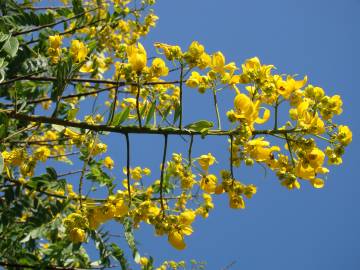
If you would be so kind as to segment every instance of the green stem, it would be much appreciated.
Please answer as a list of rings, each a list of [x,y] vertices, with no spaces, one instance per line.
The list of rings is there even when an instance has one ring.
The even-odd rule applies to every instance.
[[[221,121],[219,112],[217,98],[216,91],[213,87],[213,92],[214,104],[216,115],[217,120],[217,124],[218,130],[221,130]]]
[[[180,93],[180,108],[179,125],[179,129],[182,129],[182,125],[183,111],[183,74],[184,66],[182,62],[180,62],[180,81],[179,85]]]
[[[139,105],[140,91],[140,78],[138,74],[137,84],[137,88],[136,103],[137,118],[138,118],[139,127],[142,128],[141,118]]]

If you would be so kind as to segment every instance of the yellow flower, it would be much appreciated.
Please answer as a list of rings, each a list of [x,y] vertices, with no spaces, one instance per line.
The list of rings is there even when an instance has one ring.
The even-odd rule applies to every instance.
[[[49,44],[48,53],[51,58],[51,62],[54,64],[58,63],[61,53],[61,51],[62,37],[58,35],[53,35],[55,36],[49,36],[49,39],[48,37]]]
[[[156,58],[152,61],[152,65],[150,69],[152,76],[157,77],[163,76],[167,76],[169,70],[164,61],[160,58]]]
[[[53,35],[55,36],[49,36],[48,41],[49,39],[49,46],[52,48],[60,48],[60,47],[62,43],[62,36],[58,35]]]
[[[70,54],[74,62],[80,62],[84,61],[88,53],[88,49],[85,44],[81,41],[77,40],[72,40],[71,43],[70,50]]]
[[[323,152],[318,148],[314,148],[307,154],[307,158],[311,167],[315,169],[322,166],[324,161],[325,156],[324,152]]]
[[[95,156],[106,152],[107,150],[107,145],[103,143],[96,143],[94,146],[94,143],[91,143],[89,146],[89,148],[91,152],[91,154]]]
[[[310,181],[314,188],[323,188],[324,186],[324,182],[323,180],[319,178],[314,178],[316,179],[311,179]]]
[[[234,115],[236,118],[244,121],[248,123],[251,128],[252,128],[254,123],[261,124],[265,123],[270,117],[270,112],[268,109],[264,108],[264,112],[263,117],[259,117],[260,103],[258,99],[254,104],[252,101],[247,95],[240,93],[238,93],[234,100],[234,106],[236,111]]]
[[[108,157],[105,157],[104,162],[104,166],[110,169],[113,169],[114,165],[114,161],[112,160],[110,156],[106,156]]]
[[[225,70],[224,71],[225,62],[225,58],[223,54],[219,51],[212,55],[211,68],[216,72],[220,74],[224,74]]]
[[[293,77],[289,76],[288,75],[286,81],[283,80],[280,76],[276,75],[275,74],[274,78],[277,89],[277,92],[281,95],[286,99],[289,99],[291,94],[297,90],[301,88],[306,84],[307,80],[307,76],[305,76],[303,80],[296,81]]]
[[[202,81],[202,77],[198,72],[194,71],[191,74],[191,75],[187,81],[186,80],[186,85],[191,88],[196,88],[200,86],[198,85],[200,85]]]
[[[352,139],[352,133],[348,126],[343,125],[339,125],[338,128],[338,139],[341,144],[346,146],[347,145],[351,143]]]
[[[233,194],[229,193],[229,204],[230,208],[237,209],[244,209],[245,207],[245,203],[241,195]]]
[[[179,218],[181,223],[186,225],[190,225],[195,219],[196,217],[196,213],[194,211],[190,210],[187,210],[181,213]]]
[[[197,59],[195,58],[199,58],[204,52],[204,46],[202,45],[197,41],[193,41],[190,45],[188,49],[188,52],[191,57]]]
[[[181,250],[185,249],[186,245],[184,241],[184,238],[182,234],[175,230],[176,231],[171,231],[168,235],[168,240],[173,247],[179,250]]]
[[[74,243],[80,243],[85,241],[86,237],[85,231],[83,229],[77,228],[75,228],[70,231],[69,236],[70,240]]]
[[[248,151],[250,155],[250,157],[259,162],[268,161],[273,158],[272,153],[275,151],[280,151],[280,149],[278,146],[268,147],[270,143],[266,141],[265,142],[263,137],[252,140],[248,141],[248,142],[246,146],[246,151]]]
[[[207,171],[210,165],[213,165],[216,160],[214,156],[213,157],[211,153],[206,154],[208,155],[201,155],[199,159],[198,158],[198,162],[201,167],[204,171]]]
[[[146,257],[141,257],[139,263],[143,266],[147,266],[149,262],[149,259]]]
[[[208,193],[214,193],[216,188],[217,180],[216,176],[212,174],[208,174],[210,175],[203,176],[201,180],[200,185],[201,189]]]
[[[43,162],[45,162],[48,158],[50,156],[51,152],[49,148],[45,146],[40,146],[42,147],[38,147],[34,152],[34,156],[36,160],[37,159]]]
[[[145,49],[141,43],[137,43],[137,45],[134,45],[136,44],[127,47],[126,50],[128,58],[128,61],[134,71],[139,72],[140,72],[146,67],[147,61],[147,54]]]

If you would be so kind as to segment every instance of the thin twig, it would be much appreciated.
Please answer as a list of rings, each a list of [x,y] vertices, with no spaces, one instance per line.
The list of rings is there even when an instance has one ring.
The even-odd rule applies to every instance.
[[[126,164],[127,170],[126,169],[127,179],[127,187],[129,199],[129,208],[131,205],[132,197],[131,193],[130,178],[130,147],[129,134],[127,133],[125,133],[126,143],[127,154],[126,158],[127,162]]]
[[[229,135],[230,139],[230,170],[231,178],[234,179],[233,166],[233,136],[231,135]]]
[[[192,166],[192,149],[194,137],[193,135],[190,135],[190,142],[188,152],[188,158],[189,163],[188,165],[190,169]]]
[[[221,129],[221,122],[218,106],[216,91],[217,90],[213,88],[213,93],[214,105],[216,114],[217,122],[217,126],[220,131]]]
[[[139,105],[140,91],[141,90],[140,85],[140,77],[138,74],[137,83],[137,87],[136,104],[136,108],[137,116],[140,129],[142,127],[140,111]]]
[[[160,202],[163,215],[164,217],[165,215],[165,208],[163,196],[163,192],[164,176],[164,171],[166,159],[167,146],[168,142],[168,136],[166,133],[164,136],[164,142],[163,155],[161,167],[160,185]]]
[[[183,74],[184,66],[182,62],[180,62],[180,82],[179,86],[180,94],[179,100],[180,98],[180,105],[179,103],[180,108],[179,125],[179,129],[182,129],[182,125],[183,111]]]

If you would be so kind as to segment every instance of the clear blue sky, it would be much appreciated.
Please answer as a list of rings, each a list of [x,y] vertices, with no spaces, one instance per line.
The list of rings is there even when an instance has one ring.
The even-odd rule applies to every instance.
[[[280,270],[317,270],[360,269],[360,210],[360,184],[357,173],[359,146],[359,121],[357,117],[360,97],[358,86],[360,51],[360,0],[337,1],[333,0],[228,0],[224,1],[208,0],[158,0],[154,11],[160,18],[158,25],[143,42],[148,48],[155,41],[181,45],[185,50],[193,39],[203,43],[209,53],[221,50],[229,61],[235,61],[239,64],[249,57],[258,56],[263,63],[275,65],[280,73],[308,75],[310,84],[322,86],[329,95],[341,94],[344,102],[344,114],[336,120],[349,125],[353,131],[353,142],[344,157],[344,164],[339,167],[332,167],[324,189],[317,190],[304,183],[300,191],[290,191],[280,185],[275,176],[270,171],[265,178],[262,168],[235,170],[236,177],[246,183],[255,183],[258,187],[258,194],[248,201],[246,209],[239,211],[229,209],[225,194],[216,200],[216,207],[207,220],[198,219],[194,225],[194,234],[186,239],[188,247],[183,251],[174,250],[168,243],[166,237],[155,237],[152,228],[144,223],[136,233],[141,255],[152,255],[158,263],[170,259],[207,261],[207,269],[213,270],[222,269],[228,265],[234,263],[230,269],[251,270],[275,269]],[[134,165],[148,166],[153,169],[152,180],[159,177],[159,165],[161,161],[162,136],[132,136],[132,160]],[[187,89],[184,94],[185,122],[198,119],[215,118],[210,106],[211,96],[198,94],[196,90]],[[194,144],[194,156],[212,152],[219,162],[216,169],[228,168],[227,141],[223,138],[206,138],[205,140],[197,139]],[[118,168],[116,174],[122,180],[121,169],[125,162],[124,138],[120,135],[111,135],[105,140],[109,145],[109,154],[113,156]],[[220,96],[221,112],[225,123],[225,112],[232,107],[233,93],[229,91]],[[187,145],[178,138],[170,137],[170,152],[187,152]],[[111,222],[112,233],[121,233],[121,226]],[[124,245],[124,240],[114,239]]]
[[[157,26],[147,38],[145,44],[149,45],[154,41],[180,45],[185,49],[193,39],[203,43],[209,52],[221,50],[229,61],[241,62],[256,55],[265,63],[275,65],[281,73],[308,75],[311,84],[322,86],[330,95],[341,94],[344,102],[344,113],[337,121],[349,124],[353,131],[353,142],[344,157],[344,164],[339,167],[332,167],[324,189],[316,190],[305,183],[300,191],[289,191],[280,185],[271,172],[265,178],[261,168],[253,170],[236,169],[236,176],[245,182],[258,184],[258,194],[248,201],[246,210],[236,211],[228,208],[225,196],[216,201],[216,208],[207,220],[198,220],[194,226],[195,233],[186,240],[188,247],[185,251],[176,251],[168,245],[166,238],[154,237],[152,229],[147,226],[137,232],[140,243],[140,251],[147,252],[159,261],[167,259],[195,259],[208,261],[208,269],[221,269],[231,263],[236,262],[230,269],[253,270],[273,269],[282,270],[342,269],[353,270],[360,269],[360,183],[358,178],[359,128],[358,112],[360,95],[358,87],[360,51],[360,0],[331,1],[327,0],[255,0],[251,1],[237,0],[218,1],[212,0],[159,0],[154,10],[160,18]],[[137,138],[138,145],[134,157],[141,164],[157,167],[161,159],[161,151],[155,143],[162,142],[162,137]],[[193,112],[184,119],[213,117],[213,112],[208,109],[207,96],[202,96],[188,89],[185,94],[185,110]],[[213,152],[219,160],[219,168],[226,167],[228,158],[224,139],[198,139],[195,143],[195,154]],[[219,99],[223,113],[232,106],[232,93],[225,94]],[[179,140],[170,138],[171,148],[186,151],[186,145]]]

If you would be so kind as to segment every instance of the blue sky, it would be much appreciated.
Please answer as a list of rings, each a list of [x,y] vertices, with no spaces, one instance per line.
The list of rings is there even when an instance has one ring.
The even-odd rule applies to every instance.
[[[169,246],[166,239],[153,236],[152,228],[145,226],[136,233],[140,242],[140,250],[155,257],[157,262],[167,259],[195,259],[207,261],[208,269],[222,269],[233,262],[231,269],[255,270],[260,269],[308,269],[342,269],[353,270],[360,269],[360,211],[356,210],[360,203],[360,185],[357,173],[359,146],[359,123],[357,116],[358,101],[360,97],[358,86],[360,35],[358,28],[360,24],[360,0],[333,1],[285,0],[255,0],[251,1],[235,0],[220,1],[210,0],[165,0],[159,0],[154,11],[160,18],[158,25],[143,42],[149,46],[155,41],[181,45],[185,49],[194,39],[204,44],[208,52],[222,51],[228,61],[242,62],[249,57],[258,56],[263,63],[275,65],[280,73],[308,75],[310,84],[322,86],[329,95],[340,94],[344,102],[344,114],[336,118],[338,122],[349,124],[353,131],[353,142],[344,157],[344,164],[339,167],[332,167],[324,189],[318,191],[303,183],[301,190],[289,191],[280,185],[274,175],[269,172],[265,178],[261,168],[250,169],[235,169],[236,176],[244,182],[258,184],[258,194],[248,201],[246,210],[237,211],[227,208],[227,198],[221,196],[216,202],[216,208],[205,221],[200,219],[194,224],[194,234],[186,240],[188,246],[185,251],[176,251]],[[133,137],[137,144],[133,158],[141,164],[148,164],[157,167],[161,158],[161,137],[146,137]],[[212,109],[208,107],[210,96],[201,95],[189,89],[185,93],[185,120],[209,118],[213,117]],[[225,139],[210,138],[205,140],[197,139],[195,143],[194,155],[212,152],[219,160],[218,168],[226,167],[228,158]],[[222,114],[232,106],[233,93],[229,92],[220,96],[220,105]],[[171,151],[186,151],[186,144],[175,138],[170,137]]]
[[[359,123],[356,110],[360,96],[357,79],[360,71],[357,65],[360,59],[360,34],[358,28],[360,24],[360,0],[329,1],[321,0],[254,0],[250,1],[238,0],[217,1],[213,0],[159,0],[154,9],[160,19],[157,26],[143,42],[149,49],[155,41],[179,45],[185,50],[192,40],[196,40],[205,45],[207,52],[222,51],[228,61],[234,61],[239,64],[249,57],[258,56],[264,64],[274,64],[280,73],[308,75],[310,83],[324,88],[329,95],[340,94],[344,102],[344,114],[335,119],[340,123],[348,124],[353,129],[353,142],[344,157],[342,167],[332,167],[324,188],[317,190],[304,183],[301,190],[290,191],[280,185],[275,176],[269,171],[265,177],[261,167],[235,169],[236,177],[246,183],[253,183],[258,186],[258,192],[247,204],[246,209],[241,211],[229,209],[225,194],[215,200],[215,209],[206,220],[199,218],[194,224],[194,234],[186,239],[188,248],[181,252],[172,248],[165,237],[155,237],[152,228],[144,223],[136,233],[141,254],[153,256],[157,264],[170,259],[187,261],[194,259],[207,262],[207,269],[222,269],[231,264],[229,269],[256,270],[270,269],[285,270],[339,269],[360,270],[360,212],[357,208],[360,204],[360,183],[356,176],[359,148]],[[132,164],[150,167],[154,171],[149,181],[159,178],[163,137],[134,135],[130,137],[132,145]],[[210,94],[200,95],[195,89],[186,89],[184,96],[184,122],[188,123],[196,119],[215,119]],[[228,167],[227,142],[225,138],[196,138],[193,151],[195,156],[212,152],[218,161],[214,171]],[[114,173],[121,180],[123,176],[121,171],[125,163],[125,142],[123,136],[116,134],[104,138],[109,146],[109,152],[118,166]],[[220,112],[225,123],[225,112],[231,108],[234,93],[229,90],[223,92],[219,98]],[[169,139],[169,159],[171,152],[187,152],[187,144],[172,135]],[[110,223],[112,233],[121,233],[121,225]],[[115,238],[121,245],[125,245],[124,240]],[[90,254],[96,254],[93,248]]]

